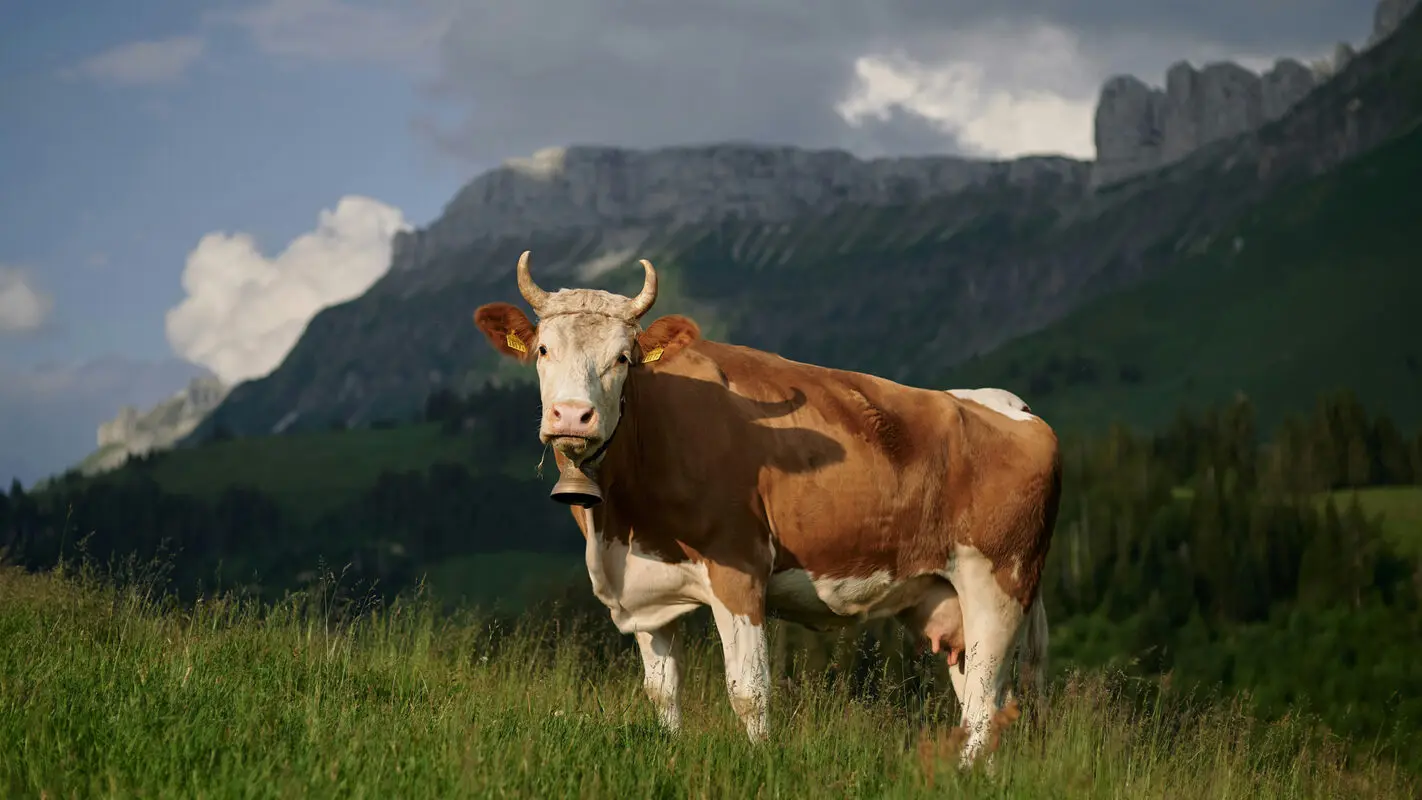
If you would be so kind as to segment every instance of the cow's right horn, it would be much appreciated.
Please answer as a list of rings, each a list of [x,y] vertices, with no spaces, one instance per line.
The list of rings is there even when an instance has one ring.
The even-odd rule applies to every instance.
[[[517,267],[517,281],[521,294],[537,314],[547,299],[548,293],[540,288],[532,279],[529,268],[529,261],[530,251],[524,251],[519,259]]]
[[[639,318],[649,311],[656,299],[658,283],[656,270],[648,259],[641,259],[640,263],[644,268],[645,275],[644,280],[644,287],[638,295],[632,299],[631,308],[635,317]]]

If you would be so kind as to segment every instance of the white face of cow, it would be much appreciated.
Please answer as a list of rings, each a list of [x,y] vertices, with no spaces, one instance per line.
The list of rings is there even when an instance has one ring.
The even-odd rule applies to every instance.
[[[539,324],[536,351],[536,363],[542,403],[540,438],[543,443],[551,443],[575,462],[592,453],[612,435],[620,419],[622,392],[631,367],[638,328],[634,322],[594,313],[573,312],[546,318]]]
[[[531,280],[527,251],[520,258],[517,271],[520,291],[540,320],[536,327],[520,310],[506,303],[488,303],[475,312],[475,322],[498,351],[524,361],[534,360],[538,374],[542,406],[539,437],[577,465],[594,455],[610,438],[620,422],[624,386],[637,354],[638,320],[651,308],[657,293],[657,275],[649,261],[641,261],[645,271],[643,290],[634,298],[591,289],[565,289],[549,294]]]

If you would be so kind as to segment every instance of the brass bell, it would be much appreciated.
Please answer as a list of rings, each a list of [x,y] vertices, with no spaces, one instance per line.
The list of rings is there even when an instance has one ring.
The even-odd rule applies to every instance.
[[[560,464],[560,478],[551,490],[550,497],[554,500],[565,504],[581,506],[586,508],[596,506],[602,502],[602,493],[594,475],[590,475],[568,461],[566,465]]]

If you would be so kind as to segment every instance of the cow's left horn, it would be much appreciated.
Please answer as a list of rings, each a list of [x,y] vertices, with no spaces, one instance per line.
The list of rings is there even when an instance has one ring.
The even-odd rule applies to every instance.
[[[632,301],[632,308],[635,317],[639,318],[649,311],[656,300],[657,290],[657,275],[655,269],[649,260],[641,258],[640,262],[645,271],[644,286],[640,293]]]
[[[548,296],[547,292],[539,287],[533,280],[530,273],[529,264],[530,251],[524,251],[519,259],[517,267],[517,281],[521,294],[534,310],[535,314],[539,313],[541,307],[545,302]]]

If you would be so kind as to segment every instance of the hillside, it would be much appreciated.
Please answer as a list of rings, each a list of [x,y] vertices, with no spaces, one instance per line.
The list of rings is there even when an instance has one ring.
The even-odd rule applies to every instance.
[[[949,386],[1008,385],[1025,394],[1034,408],[1063,428],[1100,430],[1114,421],[1159,428],[1184,405],[1198,407],[1242,393],[1252,400],[1267,426],[1279,422],[1285,414],[1308,411],[1320,393],[1348,388],[1407,429],[1422,424],[1422,341],[1415,318],[1422,292],[1422,271],[1417,253],[1418,186],[1422,184],[1422,129],[1415,130],[1326,176],[1277,192],[1154,280],[1092,301],[1054,324],[954,369],[948,377]]]
[[[1090,163],[1044,158],[995,163],[946,158],[858,160],[848,154],[741,145],[637,151],[581,147],[551,151],[487,172],[464,189],[430,228],[398,239],[393,269],[363,296],[318,314],[282,365],[267,377],[238,386],[189,440],[201,439],[220,424],[241,435],[408,417],[436,387],[468,389],[491,380],[514,380],[510,366],[500,365],[470,325],[470,312],[484,301],[514,299],[512,272],[519,251],[532,249],[535,272],[546,285],[583,285],[619,289],[636,279],[635,258],[650,257],[675,285],[653,313],[693,312],[711,334],[799,359],[876,372],[906,381],[940,385],[961,361],[1053,323],[1091,299],[1156,276],[1270,193],[1326,172],[1413,127],[1422,114],[1422,16],[1414,11],[1393,35],[1366,50],[1272,121],[1238,135],[1209,142],[1164,166],[1093,190]]]
[[[131,472],[142,471],[168,491],[209,501],[217,499],[228,487],[243,486],[268,494],[284,508],[303,518],[315,518],[358,495],[360,491],[376,483],[382,472],[421,471],[437,463],[455,464],[483,473],[497,473],[507,454],[486,452],[487,438],[474,431],[457,437],[444,434],[436,424],[416,424],[392,428],[361,429],[346,431],[312,431],[283,436],[249,437],[211,442],[200,449],[186,449],[160,454],[136,469],[114,473],[110,479],[121,480]],[[523,476],[532,477],[532,470],[525,468]]]

